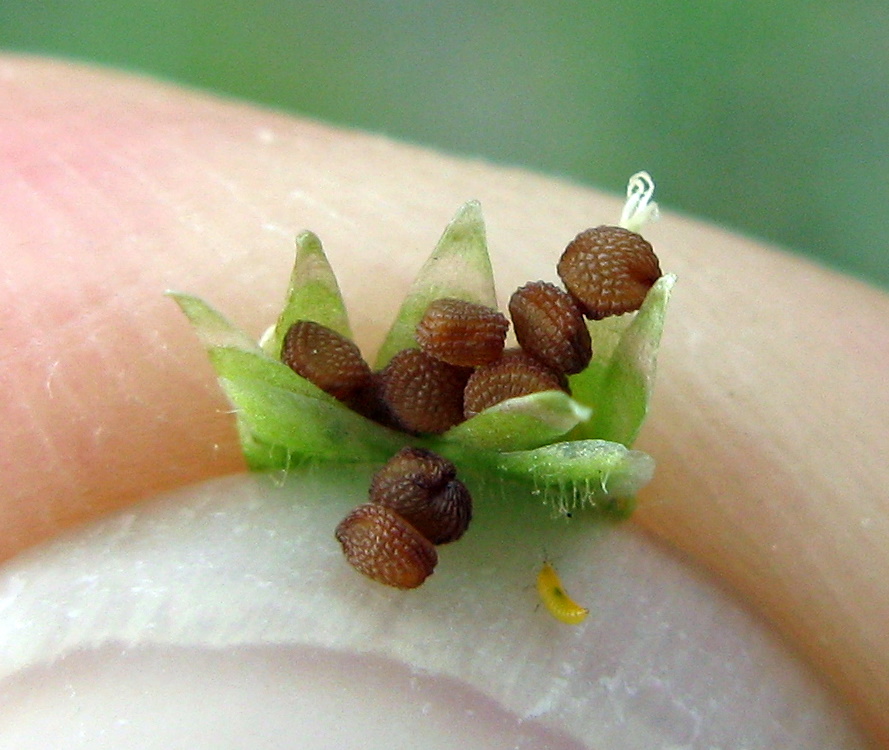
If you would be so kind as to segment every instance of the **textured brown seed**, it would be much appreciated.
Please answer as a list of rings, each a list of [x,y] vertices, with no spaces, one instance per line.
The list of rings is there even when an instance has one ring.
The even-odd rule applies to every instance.
[[[546,390],[567,390],[567,384],[563,375],[552,370],[538,360],[520,349],[512,349],[504,352],[500,359],[493,363],[476,369],[467,383],[464,393],[464,417],[469,418],[489,407],[504,400]]]
[[[417,588],[432,573],[437,563],[437,553],[432,543],[407,521],[390,508],[374,503],[366,503],[356,508],[344,518],[336,528],[335,536],[342,546],[346,560],[359,572],[383,584],[402,589]]]
[[[503,314],[489,307],[454,298],[440,298],[430,304],[416,329],[416,339],[421,349],[429,355],[453,365],[464,367],[472,367],[492,362],[498,358],[504,347],[505,338],[509,323]]]
[[[457,367],[438,360],[419,350],[405,349],[396,354],[380,375],[380,392],[387,407],[401,428],[409,432],[439,434],[463,420],[463,389],[471,371],[467,368]]]
[[[409,522],[429,540],[436,545],[455,541],[461,537],[468,527],[472,514],[472,501],[468,489],[456,478],[456,467],[448,460],[430,451],[420,448],[406,447],[394,456],[373,477],[369,492],[371,501],[389,507]]]
[[[302,320],[293,324],[286,333],[282,347],[281,360],[296,372],[323,390],[340,400],[347,401],[370,380],[371,371],[355,344],[334,330],[312,321]]]
[[[582,371],[589,363],[592,355],[590,335],[581,311],[570,295],[555,285],[547,282],[530,282],[516,290],[509,301],[509,309],[518,342],[523,349],[556,371],[572,374]]]
[[[648,291],[661,274],[658,260],[650,244],[638,234],[619,227],[601,226],[581,232],[567,247],[557,265],[558,272],[568,291],[578,302],[585,315],[593,320],[636,310],[640,307]]]
[[[382,378],[381,373],[372,373],[370,379],[362,386],[354,391],[345,402],[352,410],[371,420],[391,428],[401,430],[400,426],[383,400],[382,391]]]

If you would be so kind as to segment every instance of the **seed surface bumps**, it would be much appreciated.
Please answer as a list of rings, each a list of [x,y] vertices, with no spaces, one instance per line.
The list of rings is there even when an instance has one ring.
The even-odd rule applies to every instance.
[[[579,373],[589,364],[592,354],[590,334],[581,311],[571,296],[555,285],[544,281],[528,282],[514,292],[509,302],[509,309],[517,340],[523,350],[532,355],[556,371],[571,374]]]
[[[366,386],[371,376],[371,370],[362,357],[359,349],[353,342],[330,328],[309,320],[301,320],[293,324],[288,330],[284,338],[281,355],[282,361],[300,375],[339,400],[347,401],[360,389]]]
[[[394,510],[413,525],[435,545],[456,541],[466,531],[472,516],[472,501],[468,490],[456,477],[456,468],[453,463],[431,451],[422,448],[406,447],[393,456],[373,477],[369,494],[371,502],[382,504]]]
[[[396,354],[382,372],[380,378],[380,393],[387,407],[403,430],[414,433],[440,434],[463,420],[463,390],[471,370],[446,363],[416,349],[405,349]]]
[[[467,419],[484,410],[504,400],[546,390],[567,390],[563,375],[555,372],[538,360],[520,349],[511,349],[504,352],[500,359],[493,363],[476,369],[468,380],[464,393],[464,413]]]
[[[582,232],[567,246],[557,265],[557,271],[568,291],[578,302],[586,316],[595,320],[636,310],[640,307],[648,291],[661,274],[658,260],[651,246],[641,235],[620,227],[601,226]]]
[[[454,298],[440,298],[430,304],[416,329],[416,339],[421,349],[429,355],[453,365],[471,367],[488,363],[497,359],[502,352],[509,323],[504,315],[490,307]]]
[[[437,563],[437,553],[433,544],[408,522],[391,509],[379,504],[366,503],[356,508],[344,518],[336,528],[335,535],[342,547],[347,561],[361,573],[383,584],[402,589],[417,588],[432,573]]]

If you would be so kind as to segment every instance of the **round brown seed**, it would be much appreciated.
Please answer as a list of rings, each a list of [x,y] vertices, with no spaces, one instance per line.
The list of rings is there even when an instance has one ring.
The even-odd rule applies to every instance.
[[[648,291],[661,274],[658,260],[651,246],[641,235],[620,227],[600,226],[580,233],[566,248],[557,265],[558,274],[587,317],[597,319],[637,310],[641,305]]]
[[[354,343],[334,330],[313,321],[303,320],[295,322],[288,330],[282,344],[281,360],[297,373],[339,400],[347,401],[370,380],[371,370],[362,357],[359,349]]]
[[[430,303],[416,329],[416,339],[421,349],[431,356],[453,365],[464,367],[472,367],[492,362],[498,358],[504,347],[505,338],[509,323],[504,315],[490,307],[454,298],[441,298]]]
[[[336,528],[335,535],[342,547],[347,561],[359,572],[383,584],[402,589],[417,588],[432,573],[437,563],[437,553],[432,543],[408,522],[391,509],[380,504],[366,503],[356,508],[344,518]]]
[[[472,500],[467,488],[456,478],[456,467],[448,460],[430,451],[420,448],[406,447],[393,456],[373,477],[370,488],[370,501],[390,508],[403,517],[435,545],[456,541],[467,529],[472,517]]]
[[[380,392],[386,406],[401,428],[407,432],[438,434],[461,422],[463,418],[463,391],[471,370],[467,368],[457,367],[441,361],[417,349],[406,349],[397,353],[380,374]]]
[[[567,384],[563,375],[552,370],[535,358],[520,349],[512,349],[504,352],[500,359],[493,363],[476,369],[467,383],[464,393],[464,416],[468,418],[504,400],[546,390],[567,390]]]
[[[556,371],[572,374],[580,372],[589,364],[592,354],[590,334],[580,309],[570,295],[555,285],[547,282],[539,281],[528,283],[514,292],[509,302],[509,309],[518,342],[523,349]]]

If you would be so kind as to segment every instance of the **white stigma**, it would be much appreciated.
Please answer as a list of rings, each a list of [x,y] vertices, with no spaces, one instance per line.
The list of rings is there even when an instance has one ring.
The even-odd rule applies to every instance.
[[[621,216],[619,225],[628,230],[639,233],[646,223],[657,218],[659,214],[657,203],[652,200],[655,186],[651,176],[645,171],[640,171],[630,177],[627,188],[627,198]]]

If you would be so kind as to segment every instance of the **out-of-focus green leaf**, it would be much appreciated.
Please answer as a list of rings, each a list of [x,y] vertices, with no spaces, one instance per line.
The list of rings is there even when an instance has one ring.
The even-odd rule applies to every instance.
[[[376,367],[381,370],[397,352],[406,348],[416,348],[415,329],[431,301],[445,297],[453,297],[496,308],[493,273],[487,248],[485,228],[480,206],[477,201],[470,201],[461,208],[445,230],[435,249],[420,270],[389,331],[377,355]]]

